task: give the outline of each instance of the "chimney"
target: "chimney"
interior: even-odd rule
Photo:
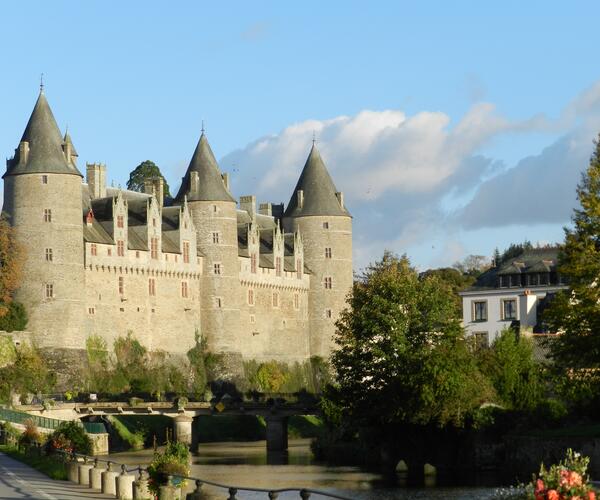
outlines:
[[[223,181],[225,186],[228,191],[230,190],[229,181],[229,177],[228,173],[223,173],[222,176]]]
[[[298,208],[303,208],[304,197],[303,194],[303,190],[298,190],[296,194],[297,194],[297,202]]]
[[[190,184],[189,189],[191,193],[197,193],[199,181],[198,172],[194,171],[190,171]]]
[[[270,203],[261,203],[259,206],[259,214],[263,215],[272,216],[272,204]]]
[[[154,176],[144,180],[144,192],[147,194],[153,195],[155,196],[160,207],[162,208],[164,203],[164,179],[160,176]]]
[[[344,197],[343,192],[336,192],[335,194],[342,209],[344,209]]]
[[[240,209],[247,211],[253,219],[256,213],[256,196],[252,195],[245,196],[240,196]]]
[[[89,187],[90,197],[93,199],[106,197],[106,166],[99,163],[86,163],[86,180]]]

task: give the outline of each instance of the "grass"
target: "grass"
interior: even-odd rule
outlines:
[[[32,467],[46,475],[52,479],[59,480],[67,480],[67,472],[65,464],[60,458],[51,456],[38,456],[32,453],[28,453],[18,450],[16,447],[7,445],[0,445],[0,451],[13,458]]]
[[[166,429],[172,427],[172,419],[168,417],[160,415],[124,415],[122,416],[112,416],[111,421],[112,425],[123,441],[127,443],[132,449],[141,449],[145,446],[152,446],[153,442],[153,437],[156,436],[158,442],[163,443],[166,438]]]

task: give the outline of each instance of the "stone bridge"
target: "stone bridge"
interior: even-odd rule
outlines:
[[[14,409],[33,415],[67,421],[72,420],[82,420],[94,416],[143,415],[164,415],[173,419],[174,438],[193,447],[197,445],[193,437],[193,422],[196,417],[204,415],[208,416],[221,415],[251,415],[264,417],[266,424],[266,443],[268,451],[285,451],[288,447],[288,433],[287,424],[289,416],[304,415],[314,415],[320,412],[315,404],[288,403],[226,402],[222,401],[217,403],[199,402],[174,403],[170,402],[145,402],[133,405],[127,402],[56,403],[50,408],[39,405],[18,405]]]

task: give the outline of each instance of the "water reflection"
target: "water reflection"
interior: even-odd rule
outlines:
[[[454,499],[466,500],[491,498],[494,489],[489,487],[457,488],[444,488],[436,487],[437,478],[435,474],[425,475],[425,485],[418,488],[408,488],[408,476],[406,472],[399,472],[394,487],[379,474],[362,470],[356,467],[340,466],[330,466],[316,462],[312,457],[309,440],[290,440],[289,450],[285,453],[267,453],[265,442],[205,443],[201,444],[193,458],[191,475],[215,482],[256,488],[275,489],[291,487],[317,489],[336,493],[361,500]],[[122,463],[146,465],[152,458],[152,450],[111,454],[111,459]],[[224,491],[204,486],[207,499],[226,498]],[[267,498],[265,494],[239,492],[238,498],[251,500]],[[299,498],[298,494],[286,493],[277,497],[283,500]],[[310,499],[322,499],[325,497],[314,495]]]

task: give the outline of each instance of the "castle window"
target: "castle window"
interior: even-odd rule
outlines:
[[[122,257],[125,255],[124,248],[124,243],[122,240],[118,240],[117,243],[117,254]]]
[[[256,319],[255,320],[255,315],[250,315],[250,323],[253,324],[255,323]]]
[[[276,274],[277,276],[281,276],[282,274],[282,266],[281,257],[276,257]]]
[[[52,210],[50,209],[44,209],[44,222],[52,222]]]
[[[184,229],[187,229],[188,228],[188,224],[187,221],[184,221]]]
[[[118,290],[120,295],[123,295],[124,293],[124,277],[119,277],[118,280]]]
[[[213,271],[215,275],[221,275],[222,269],[221,263],[214,263],[213,266]]]
[[[216,205],[213,205],[212,208],[213,209],[213,213],[217,213],[218,209]]]
[[[257,256],[254,252],[251,256],[251,273],[256,274],[257,272]]]
[[[97,256],[97,244],[93,243],[90,247],[90,252],[92,256]]]
[[[277,292],[273,292],[272,299],[272,306],[276,308],[279,307],[279,293]]]
[[[54,293],[53,284],[46,284],[45,287],[45,297],[46,299],[50,299],[54,298]]]
[[[118,215],[120,216],[117,216],[117,227],[119,228],[123,228],[124,226],[124,217],[122,215]]]
[[[108,256],[112,256],[112,248],[110,247],[108,248],[107,249],[107,254]]]
[[[332,317],[332,310],[330,309],[326,309],[325,312],[325,316],[327,319],[331,319]]]
[[[151,238],[151,258],[154,259],[158,259],[158,239],[156,238]]]
[[[53,261],[53,252],[52,248],[46,248],[45,251],[45,260],[50,262]]]
[[[190,244],[188,241],[184,241],[183,244],[183,259],[184,263],[189,263],[190,261]]]
[[[90,315],[94,315],[95,313],[95,308],[93,307],[89,307],[88,310],[88,314]]]
[[[47,183],[48,185],[48,175],[42,175],[41,178],[42,184],[46,185]]]
[[[219,244],[220,242],[220,234],[217,232],[213,232],[212,235],[212,240],[213,244]]]
[[[138,251],[136,251],[136,258],[140,258],[140,252]]]
[[[297,259],[296,263],[296,267],[297,279],[302,279],[303,276],[302,261],[301,259]]]
[[[323,222],[323,229],[328,230],[329,228],[329,222],[325,221],[327,222]]]
[[[154,278],[149,278],[148,283],[148,292],[149,296],[155,296],[156,294],[156,283]]]
[[[325,277],[324,280],[324,288],[327,289],[332,289],[332,277]]]
[[[215,297],[214,299],[215,307],[218,308],[222,308],[223,306],[223,299],[220,297]]]
[[[250,305],[254,305],[254,291],[253,289],[249,289],[248,292],[248,304]]]
[[[294,307],[297,311],[298,310],[300,306],[299,295],[298,293],[294,293]]]
[[[186,281],[182,281],[181,284],[181,296],[184,298],[188,298],[188,282]]]
[[[154,218],[153,217],[152,222],[153,227],[156,227],[156,218]]]
[[[325,250],[325,258],[326,258],[330,259],[332,256],[332,251],[331,247],[326,247]]]

